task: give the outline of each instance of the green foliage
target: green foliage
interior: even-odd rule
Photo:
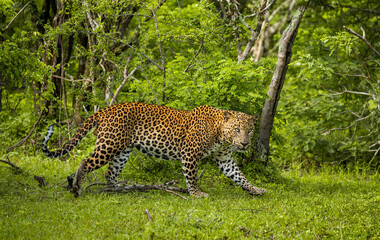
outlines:
[[[15,41],[11,41],[7,40],[0,45],[0,66],[2,82],[1,84],[9,89],[12,89],[24,87],[34,81],[41,82],[44,75],[49,73],[51,69],[42,62],[41,61],[38,52],[32,52],[26,48],[22,46],[24,42],[29,40],[27,34],[24,37]]]
[[[274,156],[279,157],[280,164],[287,166],[296,165],[307,166],[329,164],[341,164],[349,168],[355,164],[364,168],[370,167],[378,169],[380,163],[378,154],[379,118],[379,90],[378,57],[368,47],[365,43],[355,36],[342,29],[342,25],[348,25],[355,19],[348,12],[374,5],[374,0],[366,3],[359,1],[354,6],[342,4],[342,8],[338,13],[335,9],[316,11],[319,7],[309,10],[311,14],[304,19],[298,34],[295,49],[296,54],[287,75],[288,78],[283,91],[279,109],[279,117],[276,124],[276,132],[279,136],[280,146],[273,145]],[[373,43],[375,48],[380,49],[375,39],[379,37],[373,30],[373,21],[380,18],[377,13],[369,14],[359,11],[362,17],[362,25],[366,32],[366,38]],[[307,23],[316,18],[320,20],[321,26],[316,27]],[[354,25],[349,27],[361,34],[360,30]]]
[[[176,99],[173,106],[184,108],[193,108],[202,104],[206,104],[227,109],[244,110],[249,104],[251,113],[258,112],[263,102],[264,96],[263,97],[264,81],[268,78],[269,66],[259,66],[255,63],[243,65],[231,60],[220,60],[213,58],[214,61],[208,61],[208,63],[203,65],[204,69],[200,69],[191,77],[192,81],[186,79],[169,79],[167,88]],[[170,70],[178,72],[172,76],[179,76],[183,68],[177,69],[179,65],[174,62],[172,66],[176,68]]]
[[[6,27],[4,23],[5,23],[9,22],[12,17],[16,14],[13,10],[13,8],[14,2],[11,0],[4,0],[0,2],[0,28],[1,30]]]
[[[53,7],[46,13],[42,1],[34,1],[22,11],[6,32],[2,31],[25,4],[21,1],[3,1],[0,5],[0,22],[1,35],[0,50],[0,89],[2,93],[2,103],[0,139],[5,143],[1,148],[1,152],[27,135],[36,119],[36,109],[45,107],[45,102],[57,102],[47,106],[50,116],[44,116],[34,135],[34,139],[26,142],[35,149],[46,130],[46,126],[54,121],[60,125],[62,121],[71,124],[76,114],[85,119],[97,108],[108,106],[110,98],[123,81],[127,80],[118,97],[117,102],[137,101],[161,104],[182,109],[189,109],[204,104],[256,114],[260,113],[277,59],[273,53],[281,32],[281,27],[270,39],[263,58],[258,62],[237,63],[237,35],[244,46],[250,35],[242,22],[233,23],[229,12],[219,2],[199,1],[167,1],[160,6],[154,1],[91,1],[86,4],[81,1],[63,1],[55,14]],[[293,55],[276,115],[271,144],[271,165],[263,166],[259,163],[251,163],[246,172],[260,175],[264,182],[278,182],[277,171],[278,167],[305,166],[316,166],[342,164],[348,168],[356,164],[362,168],[379,169],[379,109],[380,105],[378,59],[361,40],[340,28],[345,25],[359,32],[357,19],[361,19],[368,40],[379,50],[377,27],[379,17],[377,11],[361,11],[365,9],[376,9],[377,1],[342,1],[340,5],[333,1],[312,1],[301,25],[293,49]],[[259,11],[259,3],[241,2],[240,10],[246,15]],[[269,29],[282,21],[288,10],[281,9],[264,28]],[[140,161],[143,178],[148,179],[151,160]],[[60,135],[55,140],[57,144],[68,138],[66,125],[60,128]],[[63,74],[66,100],[60,95],[61,79],[51,76]],[[90,152],[94,144],[89,140],[87,145],[78,147],[79,152]],[[132,78],[124,79],[124,69],[136,70]],[[244,21],[254,27],[257,21],[257,17],[247,17]],[[152,169],[172,168],[159,162]],[[238,163],[243,162],[243,156],[237,156]],[[223,11],[227,11],[227,18],[221,18]],[[280,7],[280,3],[274,3],[273,8]],[[64,108],[64,101],[67,109],[67,120]],[[96,24],[89,21],[89,15]]]
[[[341,29],[344,24],[360,33],[359,26],[363,26],[368,40],[376,49],[380,49],[378,38],[378,1],[312,1],[301,24],[293,49],[293,55],[277,111],[272,137],[270,161],[267,165],[261,162],[245,163],[246,154],[235,154],[238,164],[249,180],[255,185],[268,189],[268,194],[262,197],[251,197],[225,177],[209,159],[202,160],[198,171],[205,170],[199,187],[210,194],[209,198],[184,200],[168,193],[156,192],[113,195],[85,192],[78,200],[60,186],[65,178],[76,171],[80,161],[88,156],[94,148],[95,136],[89,134],[65,161],[46,159],[38,150],[47,125],[56,123],[57,127],[49,148],[59,147],[69,137],[66,125],[76,113],[86,118],[94,108],[107,106],[110,99],[105,97],[107,88],[113,93],[125,79],[124,70],[136,69],[133,78],[128,79],[118,98],[118,102],[137,101],[157,103],[182,109],[189,109],[204,104],[251,113],[260,113],[271,76],[276,64],[275,47],[280,37],[281,27],[274,33],[266,47],[266,55],[257,62],[237,63],[236,35],[244,45],[251,34],[241,22],[234,24],[228,11],[218,2],[188,0],[184,1],[166,1],[160,7],[156,1],[85,1],[54,1],[61,4],[57,12],[51,7],[46,13],[42,1],[31,1],[5,32],[4,29],[22,8],[26,2],[5,0],[0,2],[0,88],[3,106],[0,116],[1,159],[8,158],[22,169],[21,173],[0,162],[0,238],[9,239],[29,238],[38,239],[58,238],[185,239],[241,239],[245,238],[298,239],[322,238],[337,239],[379,238],[379,162],[380,111],[378,57],[361,40]],[[185,185],[180,163],[146,158],[135,151],[119,178],[133,182],[152,184],[178,179],[180,187]],[[36,105],[44,108],[46,100],[58,102],[60,107],[47,109],[52,116],[44,116],[28,141],[15,151],[5,154],[6,149],[26,136],[37,119]],[[63,97],[57,93],[62,81],[51,76],[62,74],[65,79],[68,119],[64,116]],[[246,16],[259,11],[259,3],[240,1],[240,9]],[[269,29],[286,18],[288,9],[281,9],[265,27]],[[52,186],[40,189],[33,175],[44,176]],[[98,180],[104,181],[105,167],[94,172]],[[257,21],[256,16],[243,19],[253,27]],[[145,208],[151,213],[153,220],[149,223],[145,214]],[[279,8],[282,3],[277,1],[271,9]],[[89,22],[89,15],[98,25]],[[328,169],[325,165],[340,166]],[[226,19],[220,17],[227,11]]]

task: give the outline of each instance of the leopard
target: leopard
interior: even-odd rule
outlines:
[[[252,195],[262,195],[266,193],[265,189],[253,186],[241,171],[233,158],[233,152],[244,152],[249,148],[255,129],[254,125],[259,115],[251,115],[241,112],[230,110],[225,110],[206,105],[196,107],[191,110],[181,110],[161,105],[150,104],[137,102],[127,102],[118,104],[101,109],[88,118],[77,130],[74,136],[59,149],[54,151],[49,151],[47,145],[54,132],[54,128],[51,124],[41,144],[41,151],[49,158],[58,158],[64,156],[74,149],[91,129],[95,127],[96,140],[95,149],[89,157],[81,161],[73,181],[71,190],[75,197],[80,196],[83,181],[87,174],[108,164],[108,168],[104,174],[108,185],[114,185],[118,183],[118,177],[128,160],[134,148],[146,155],[161,159],[181,161],[182,169],[189,195],[196,197],[208,197],[207,193],[200,191],[197,186],[198,174],[198,168],[200,160],[210,156],[224,175]]]

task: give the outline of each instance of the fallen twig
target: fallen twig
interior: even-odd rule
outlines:
[[[169,193],[171,193],[186,200],[187,200],[189,199],[173,191],[166,189],[161,189]]]
[[[46,181],[45,177],[37,176],[35,174],[34,178],[38,183],[39,181],[39,187],[46,187],[48,186],[48,182]]]
[[[8,161],[4,160],[1,160],[0,158],[0,162],[2,162],[7,164],[11,166],[16,169],[16,171],[21,173],[22,172],[21,168],[9,161],[9,158]]]
[[[176,187],[172,186],[178,184],[178,180],[172,180],[162,184],[156,185],[143,185],[139,184],[127,185],[128,181],[123,181],[118,183],[114,185],[108,185],[107,183],[101,182],[95,182],[91,183],[82,189],[85,191],[89,191],[89,188],[96,186],[106,186],[96,192],[115,193],[127,193],[133,191],[139,191],[160,190],[165,191],[169,193],[171,193],[184,199],[188,200],[187,198],[177,193],[177,192],[188,193],[188,190],[183,188]],[[68,190],[72,189],[73,180],[73,176],[71,175],[67,177],[68,184],[66,187]]]
[[[167,184],[153,185],[148,185],[132,184],[134,185],[114,186],[109,186],[104,188],[99,192],[118,192],[123,193],[121,192],[140,191],[159,190],[164,190],[164,191],[168,190],[171,191],[175,191],[184,193],[188,193],[188,190],[186,189],[181,188],[177,187],[169,186]]]
[[[69,180],[66,179],[64,180],[63,180],[57,183],[50,185],[48,186],[50,187],[54,187],[60,185],[61,185]]]
[[[149,222],[152,222],[152,218],[150,213],[149,213],[148,209],[145,209],[145,212],[147,216]]]
[[[89,188],[95,186],[107,186],[107,183],[99,182],[94,182],[96,183],[91,183],[85,187],[84,188],[83,190],[85,191]]]
[[[33,187],[27,185],[19,181],[15,181],[24,187],[31,189],[33,189]]]

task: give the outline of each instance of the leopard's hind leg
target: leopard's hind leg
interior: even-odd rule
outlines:
[[[111,161],[109,162],[109,166],[107,171],[105,174],[106,179],[108,184],[110,185],[114,185],[118,183],[117,179],[122,170],[127,162],[132,151],[132,148],[128,147],[125,149],[117,156]]]
[[[116,141],[111,141],[109,138],[106,142],[104,138],[98,138],[97,141],[96,147],[94,151],[88,159],[82,160],[76,174],[73,184],[72,191],[75,197],[80,196],[81,192],[82,181],[88,173],[101,167],[105,165],[115,158],[115,156],[119,156],[124,147],[118,145]]]

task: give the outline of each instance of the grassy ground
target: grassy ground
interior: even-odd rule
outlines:
[[[189,201],[168,193],[157,191],[122,194],[106,194],[85,192],[80,198],[76,199],[60,185],[41,189],[33,178],[34,175],[45,176],[50,183],[58,182],[78,167],[80,161],[71,159],[65,162],[43,158],[39,156],[17,160],[17,156],[11,156],[12,161],[24,170],[20,174],[8,165],[0,163],[0,239],[187,239],[342,239],[380,239],[380,177],[365,175],[334,172],[304,173],[295,170],[281,173],[285,180],[281,183],[262,183],[257,185],[267,188],[268,194],[262,197],[252,197],[239,188],[232,185],[222,176],[214,173],[214,169],[207,169],[201,184],[202,189],[210,194],[209,198],[197,199],[187,196]],[[132,177],[148,178],[149,174],[136,174],[141,167],[135,161],[128,167],[137,170]],[[151,214],[152,222],[148,221],[146,210]],[[177,175],[183,184],[183,176]],[[101,169],[97,174],[101,176]],[[126,173],[123,177],[129,177]]]

